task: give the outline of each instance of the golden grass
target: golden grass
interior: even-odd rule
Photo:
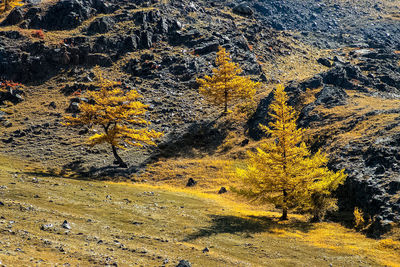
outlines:
[[[295,229],[288,227],[295,222],[307,223],[307,218],[301,215],[296,215],[292,214],[290,222],[280,222],[269,230],[270,235],[284,238],[288,238],[294,242],[302,242],[317,247],[331,250],[350,255],[366,256],[377,261],[380,264],[387,266],[400,266],[400,254],[398,253],[400,249],[400,242],[389,238],[381,240],[377,240],[366,238],[363,234],[359,233],[354,230],[346,228],[336,223],[316,223],[310,231],[304,231],[304,229]],[[202,188],[185,188],[163,184],[151,186],[157,190],[164,190],[170,192],[174,192],[188,194],[204,199],[209,199],[216,202],[221,206],[225,207],[225,211],[230,211],[240,215],[243,218],[261,217],[265,216],[273,218],[277,220],[281,214],[276,212],[261,210],[261,206],[250,205],[245,202],[240,202],[220,195],[205,193]],[[149,185],[133,185],[129,183],[117,183],[125,186],[142,187],[148,188]]]
[[[277,56],[276,60],[262,63],[263,72],[270,78],[278,80],[285,85],[288,81],[296,80],[301,81],[312,77],[317,74],[327,70],[328,68],[318,63],[317,60],[320,57],[325,57],[329,55],[331,51],[327,50],[320,50],[302,43],[292,38],[288,39],[289,38],[281,36],[277,38],[284,43],[289,43],[292,48],[290,52],[285,55]]]
[[[298,265],[319,266],[326,260],[334,265],[377,265],[397,266],[400,261],[398,250],[399,242],[388,237],[382,241],[368,239],[361,234],[334,223],[309,224],[304,216],[291,214],[289,221],[281,223],[278,219],[280,214],[267,206],[252,205],[228,193],[221,195],[215,194],[220,185],[226,186],[233,183],[223,175],[229,176],[231,172],[224,168],[230,161],[213,158],[172,160],[155,164],[142,177],[150,180],[141,184],[69,180],[55,177],[39,177],[39,184],[30,183],[32,176],[24,173],[23,169],[32,164],[0,157],[0,183],[9,185],[2,198],[6,205],[2,215],[17,222],[13,227],[16,235],[5,234],[1,241],[10,252],[20,247],[28,257],[18,257],[18,251],[7,254],[0,253],[3,263],[10,265],[26,264],[30,259],[34,262],[43,260],[42,264],[68,263],[78,265],[104,263],[104,255],[109,255],[111,248],[114,260],[123,265],[133,261],[140,264],[156,265],[164,259],[169,257],[171,264],[183,257],[200,266],[250,265],[255,266],[294,266]],[[65,218],[73,224],[72,232],[68,235],[63,234],[63,230],[58,230],[54,233],[39,230],[40,224],[49,223],[61,223]],[[195,177],[199,184],[193,188],[185,188],[184,183],[188,177]],[[117,238],[129,251],[123,250],[112,242]],[[35,212],[26,213],[21,207],[34,206]],[[28,231],[29,242],[21,235],[22,229]],[[131,220],[145,223],[138,226],[132,225]],[[211,252],[206,254],[201,252],[206,245]],[[42,240],[49,240],[52,245],[45,245]],[[21,219],[29,215],[29,222]],[[11,173],[19,172],[17,179]],[[94,223],[85,222],[90,217]],[[0,223],[0,231],[6,226]],[[157,241],[169,239],[168,243]],[[99,239],[105,244],[96,244]],[[60,244],[66,253],[59,250]],[[142,249],[148,252],[141,256]],[[133,254],[130,249],[137,250]],[[33,198],[37,194],[41,197]]]
[[[229,187],[231,183],[230,179],[231,175],[234,170],[232,166],[233,161],[229,160],[220,159],[213,157],[206,157],[202,159],[188,159],[180,158],[176,159],[162,160],[153,164],[149,165],[143,173],[134,178],[137,180],[156,185],[162,184],[167,185],[174,186],[178,188],[184,188],[188,179],[192,178],[198,182],[198,188],[203,192],[218,192],[221,186]]]

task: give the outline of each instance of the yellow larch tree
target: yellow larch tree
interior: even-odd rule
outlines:
[[[79,107],[80,112],[76,116],[65,116],[66,126],[81,126],[98,127],[103,132],[95,134],[89,138],[89,145],[93,146],[104,143],[111,145],[112,152],[118,164],[122,167],[127,167],[126,163],[120,157],[117,152],[117,148],[125,149],[125,144],[137,147],[143,147],[143,145],[156,145],[154,140],[160,137],[164,134],[147,128],[150,123],[143,118],[145,114],[148,106],[137,100],[142,97],[136,90],[125,91],[118,87],[119,83],[115,82],[104,77],[104,75],[100,67],[96,66],[94,69],[96,80],[95,85],[100,89],[97,91],[87,91],[88,102],[82,102]]]
[[[216,63],[217,67],[213,69],[213,73],[212,77],[207,75],[202,79],[197,80],[200,86],[199,91],[203,96],[211,102],[217,105],[224,105],[224,114],[228,113],[228,105],[233,100],[244,100],[251,101],[253,98],[260,83],[252,81],[249,77],[243,76],[239,76],[243,71],[236,63],[232,62],[230,55],[225,48],[220,47],[217,53]]]
[[[0,4],[0,13],[2,13],[13,8],[18,6],[22,6],[23,5],[22,0],[3,0]]]
[[[304,130],[296,127],[297,114],[292,107],[287,105],[288,98],[281,84],[276,88],[274,99],[270,106],[270,115],[274,121],[267,126],[259,125],[265,133],[269,134],[271,138],[261,143],[255,152],[249,152],[245,167],[236,169],[237,176],[243,185],[239,188],[233,188],[235,192],[250,199],[266,203],[271,203],[282,210],[281,220],[287,220],[289,208],[313,212],[315,219],[320,219],[326,209],[335,205],[336,201],[330,196],[332,191],[336,190],[339,185],[343,183],[347,176],[343,170],[336,172],[331,171],[326,167],[328,160],[327,156],[319,151],[312,155],[309,148],[303,141]]]

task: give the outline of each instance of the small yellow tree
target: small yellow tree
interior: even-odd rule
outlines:
[[[0,13],[2,13],[13,8],[18,6],[22,6],[23,5],[22,0],[3,0],[0,4]]]
[[[331,192],[344,182],[347,176],[343,170],[336,173],[325,167],[328,161],[327,156],[320,152],[311,155],[309,149],[303,141],[304,130],[296,127],[297,116],[293,108],[287,105],[288,99],[283,86],[279,85],[276,89],[274,100],[271,105],[269,115],[276,121],[269,123],[270,127],[259,125],[265,132],[271,135],[272,140],[262,143],[255,153],[249,151],[249,157],[246,163],[246,167],[237,169],[237,175],[243,182],[243,187],[233,189],[239,194],[254,200],[271,203],[282,209],[281,220],[286,220],[288,216],[288,210],[294,208],[313,212],[316,217],[321,213],[320,209],[327,205],[322,205],[329,197]]]
[[[249,77],[239,76],[242,72],[239,66],[232,61],[230,55],[225,48],[220,47],[219,51],[217,53],[216,63],[217,67],[213,69],[213,76],[211,77],[206,75],[203,79],[199,79],[196,81],[200,84],[199,92],[211,102],[217,105],[224,105],[224,114],[228,112],[229,101],[242,99],[243,100],[252,100],[260,83],[252,81]]]
[[[70,116],[65,117],[66,122],[65,125],[70,126],[82,125],[91,126],[98,126],[102,129],[103,133],[94,135],[89,138],[89,144],[93,146],[104,143],[111,145],[113,154],[116,160],[121,167],[128,167],[117,153],[117,148],[125,149],[124,144],[139,147],[146,145],[155,145],[154,139],[161,137],[164,134],[142,127],[151,124],[143,118],[147,110],[148,106],[137,100],[142,97],[136,90],[131,90],[127,92],[118,87],[118,83],[105,78],[99,66],[95,66],[94,71],[97,82],[95,83],[100,90],[98,91],[89,91],[87,94],[89,101],[81,103],[79,108],[80,112],[76,117]]]

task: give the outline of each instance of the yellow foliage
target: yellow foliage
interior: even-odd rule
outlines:
[[[363,214],[362,210],[357,207],[355,207],[353,214],[354,215],[354,219],[355,227],[356,229],[360,229],[364,227],[365,223],[364,216],[364,212]]]
[[[252,81],[249,77],[239,76],[242,72],[240,68],[236,63],[232,62],[230,55],[224,48],[221,47],[217,53],[216,63],[217,67],[213,69],[213,76],[211,77],[206,75],[203,79],[198,79],[197,81],[200,85],[199,92],[213,103],[217,105],[224,105],[224,113],[228,113],[228,106],[230,101],[239,99],[248,101],[253,99],[257,89],[260,87],[260,83]]]
[[[14,7],[21,6],[23,5],[22,0],[3,0],[0,4],[0,13],[2,13],[10,9],[13,9]]]
[[[297,129],[296,125],[297,115],[293,108],[286,104],[288,99],[283,86],[279,85],[275,92],[275,98],[270,107],[271,111],[269,115],[275,120],[269,126],[259,125],[263,130],[271,136],[272,140],[262,143],[256,152],[249,152],[246,167],[237,169],[237,176],[243,181],[243,185],[240,189],[234,188],[236,192],[251,199],[274,204],[282,209],[282,219],[287,219],[287,210],[296,208],[305,211],[313,211],[316,219],[323,215],[323,209],[332,206],[332,201],[328,201],[331,192],[344,182],[346,176],[343,169],[336,173],[331,171],[326,167],[328,160],[327,156],[319,151],[312,156],[303,139],[304,129]]]
[[[118,87],[119,83],[106,79],[99,66],[95,66],[94,71],[97,80],[96,85],[101,89],[98,91],[91,91],[87,92],[88,102],[82,102],[79,107],[80,111],[77,117],[69,116],[65,117],[66,122],[65,125],[72,126],[80,125],[95,126],[99,126],[103,131],[103,133],[93,135],[89,139],[89,144],[93,146],[104,143],[110,144],[113,150],[114,156],[121,165],[125,165],[116,153],[116,148],[120,148],[125,149],[124,144],[139,147],[146,145],[155,145],[154,139],[161,137],[162,133],[142,127],[147,127],[150,123],[143,118],[147,110],[147,105],[141,103],[138,99],[142,97],[136,90],[125,91]]]

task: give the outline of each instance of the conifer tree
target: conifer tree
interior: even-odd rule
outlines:
[[[2,13],[8,10],[18,6],[22,6],[23,5],[22,0],[3,0],[0,4],[0,13]]]
[[[229,103],[233,100],[252,100],[260,83],[252,81],[249,77],[239,76],[243,71],[236,63],[232,62],[230,55],[225,48],[220,47],[217,53],[216,63],[217,67],[213,69],[213,76],[211,77],[206,75],[203,79],[199,79],[196,81],[200,84],[199,92],[211,102],[217,105],[223,105],[225,115],[228,111]]]
[[[293,108],[287,105],[288,98],[281,84],[276,89],[274,99],[270,106],[270,115],[274,120],[268,126],[260,125],[263,131],[271,135],[271,139],[262,143],[255,152],[249,152],[246,167],[237,169],[237,176],[243,181],[243,188],[233,188],[237,193],[251,199],[274,204],[282,209],[281,220],[286,220],[288,216],[288,209],[296,209],[314,212],[314,217],[318,218],[326,207],[324,203],[335,204],[334,199],[330,197],[331,192],[337,189],[339,185],[343,183],[347,176],[343,170],[336,172],[331,171],[326,167],[328,160],[327,156],[319,151],[313,155],[303,141],[304,130],[296,127],[297,116]]]
[[[70,126],[82,125],[89,126],[97,126],[104,132],[99,134],[95,134],[89,138],[89,145],[93,146],[104,143],[108,143],[111,147],[114,156],[118,164],[122,167],[128,167],[117,153],[117,148],[125,149],[124,143],[136,147],[141,147],[144,145],[155,145],[154,139],[161,137],[162,133],[144,128],[151,124],[143,118],[147,110],[148,106],[137,100],[142,97],[136,90],[131,90],[127,92],[118,87],[119,83],[110,80],[105,78],[100,68],[97,65],[94,69],[96,80],[95,85],[99,87],[99,91],[91,91],[87,92],[88,102],[82,102],[79,107],[80,112],[76,117],[72,116],[65,117],[66,122],[65,125]]]

